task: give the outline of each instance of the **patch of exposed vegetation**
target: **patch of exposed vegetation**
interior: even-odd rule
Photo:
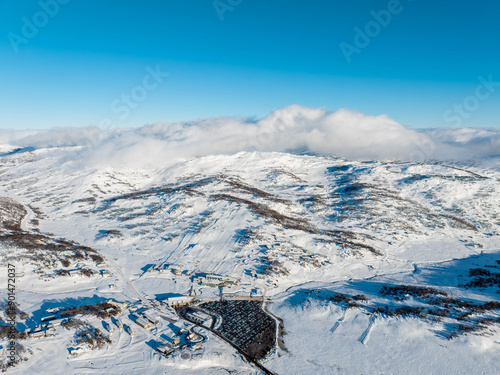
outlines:
[[[384,285],[380,291],[380,295],[385,296],[393,296],[396,300],[400,300],[402,301],[407,300],[409,296],[423,298],[427,298],[439,295],[445,296],[449,295],[446,292],[438,290],[434,288],[409,285],[390,286]]]
[[[92,326],[88,326],[83,328],[83,329],[76,333],[75,338],[77,345],[83,345],[87,344],[93,349],[98,349],[103,347],[107,344],[113,343],[112,342],[108,335],[104,335],[99,329]]]
[[[12,199],[5,197],[0,197],[0,234],[7,233],[11,231],[16,232],[21,230],[21,223],[24,218],[27,214],[27,212],[23,205],[19,203]]]
[[[364,300],[358,295],[356,295],[356,298],[340,293],[335,293],[334,295],[330,296],[330,300],[336,304],[341,304],[346,308],[356,308],[361,306],[355,301],[366,301],[366,298],[367,297],[361,296],[365,298]]]
[[[448,329],[444,336],[450,340],[461,335],[471,334],[486,335],[491,326],[500,324],[500,319],[497,315],[500,311],[500,301],[490,301],[482,303],[450,297],[447,292],[431,287],[408,285],[399,285],[393,286],[383,285],[379,293],[383,297],[393,297],[397,304],[372,304],[365,295],[350,295],[335,293],[329,297],[329,300],[345,309],[358,308],[365,310],[369,314],[373,314],[381,317],[404,318],[417,318],[432,322],[442,322],[445,318]],[[473,273],[482,273],[482,271],[473,271]],[[412,304],[407,304],[412,297]]]
[[[15,342],[14,347],[14,358],[16,358],[12,361],[2,361],[0,364],[0,368],[2,372],[6,372],[9,368],[13,368],[14,367],[20,363],[27,360],[27,357],[25,357],[26,352],[26,348],[21,344],[19,342]]]
[[[392,186],[390,187],[359,181],[356,172],[364,172],[367,168],[363,166],[358,167],[351,165],[342,165],[328,168],[328,173],[334,178],[333,182],[334,190],[332,196],[335,200],[333,207],[336,211],[336,215],[330,216],[333,220],[341,222],[345,220],[357,219],[361,221],[372,221],[371,229],[376,230],[385,229],[393,231],[396,227],[406,232],[418,233],[422,230],[418,227],[432,229],[449,227],[468,230],[478,231],[478,227],[462,216],[462,212],[457,208],[451,209],[439,206],[438,202],[433,202],[432,208],[406,196]],[[421,176],[415,175],[402,180],[400,185],[404,186],[430,177],[445,178],[448,176]],[[450,176],[449,180],[461,180],[460,176]],[[373,216],[379,217],[377,222],[373,222]],[[465,180],[471,179],[468,175]]]
[[[221,176],[215,176],[193,181],[179,185],[170,185],[158,187],[155,187],[145,190],[128,193],[105,200],[103,203],[96,211],[102,211],[107,210],[116,202],[122,200],[137,200],[147,198],[153,196],[157,196],[168,195],[180,192],[195,195],[199,195],[200,193],[193,189],[207,185],[217,180],[220,180]]]
[[[289,272],[282,262],[278,261],[280,260],[272,259],[274,260],[269,260],[267,265],[266,266],[265,270],[265,274],[269,276],[274,275],[281,276],[285,276],[289,275]]]
[[[492,272],[488,270],[480,268],[474,268],[469,270],[469,277],[474,278],[466,284],[460,286],[470,288],[485,288],[497,286],[495,287],[500,288],[500,272]]]
[[[91,261],[97,264],[103,263],[104,259],[97,251],[89,247],[80,245],[72,241],[62,238],[55,238],[49,234],[42,234],[35,231],[24,231],[21,227],[21,223],[27,213],[24,206],[8,198],[0,198],[0,244],[9,249],[16,249],[2,258],[2,262],[23,262],[27,261],[37,265],[41,269],[45,267],[50,268],[58,268],[59,264],[66,268],[70,267],[73,262],[87,260]],[[64,270],[57,270],[54,275],[63,276],[67,274]],[[43,214],[32,207],[37,216]]]
[[[71,203],[86,203],[95,204],[97,200],[96,199],[95,197],[88,197],[86,198],[82,198],[74,201]]]
[[[235,189],[246,193],[251,194],[255,197],[262,198],[272,202],[286,204],[290,204],[290,201],[278,197],[270,193],[264,191],[255,187],[245,184],[239,180],[232,178],[225,178],[222,180],[231,186],[231,187]]]
[[[119,307],[107,302],[100,302],[93,305],[84,305],[77,307],[72,307],[63,309],[59,313],[61,317],[69,317],[81,314],[82,315],[92,315],[102,319],[104,319],[115,316],[119,314],[121,310]]]
[[[361,236],[366,239],[374,239],[370,235],[358,234],[350,231],[342,230],[319,229],[309,223],[306,219],[288,216],[270,208],[269,206],[227,194],[213,194],[210,199],[218,200],[222,200],[245,205],[255,214],[273,223],[281,226],[286,229],[302,231],[308,233],[325,236],[329,237],[332,241],[339,245],[350,248],[354,250],[367,250],[376,255],[384,255],[379,251],[369,245],[364,243],[353,241]]]
[[[57,261],[61,262],[64,267],[69,267],[72,262],[83,260],[91,260],[98,264],[103,262],[104,258],[93,249],[89,247],[78,245],[77,243],[64,239],[54,239],[48,236],[42,234],[19,231],[19,232],[7,234],[0,236],[0,243],[9,248],[15,248],[16,252],[12,255],[9,255],[4,258],[4,262],[11,261],[23,261],[28,260],[38,265],[45,263],[52,264],[55,268]]]
[[[105,238],[118,238],[123,236],[122,233],[118,230],[112,229],[110,230],[99,230],[98,234],[96,236],[96,240],[102,239]]]
[[[88,269],[82,269],[78,272],[83,276],[90,277],[94,275],[94,272],[92,270]]]
[[[77,329],[83,327],[86,323],[81,320],[73,318],[70,318],[61,323],[61,326],[68,330],[73,329]]]
[[[59,269],[54,272],[54,274],[57,276],[67,276],[69,275],[69,271],[64,269]],[[69,263],[68,261],[68,265],[69,267]]]

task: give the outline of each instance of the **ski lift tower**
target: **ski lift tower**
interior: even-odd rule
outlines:
[[[223,300],[223,288],[228,285],[224,282],[220,283],[218,285],[220,296],[220,302],[224,301]]]

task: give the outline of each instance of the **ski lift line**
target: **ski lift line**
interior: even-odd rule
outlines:
[[[133,285],[123,272],[118,266],[114,260],[110,258],[108,260],[121,277],[123,281],[127,284],[134,294],[136,294],[141,301],[145,304],[150,307],[152,307],[152,306],[149,301],[142,296]]]
[[[187,242],[189,242],[187,238],[188,237],[187,234],[185,234],[180,242],[177,247],[168,257],[166,261],[170,261],[171,258],[177,259],[178,259],[184,250],[187,246],[184,244]],[[174,257],[175,254],[175,258]]]

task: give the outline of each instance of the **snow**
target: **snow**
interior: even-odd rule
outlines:
[[[16,271],[25,275],[17,280],[16,298],[22,310],[30,314],[67,301],[97,301],[110,298],[130,302],[160,294],[188,295],[193,275],[211,273],[242,279],[238,286],[226,289],[228,293],[265,295],[269,311],[283,320],[286,333],[283,338],[286,350],[278,347],[262,363],[277,374],[322,374],[437,373],[446,374],[495,373],[498,368],[500,334],[493,330],[490,336],[466,335],[450,341],[435,333],[446,328],[440,323],[414,318],[376,318],[359,309],[344,310],[338,305],[305,292],[316,290],[370,295],[374,302],[384,302],[376,293],[382,284],[438,285],[458,297],[480,301],[499,300],[495,287],[483,291],[461,288],[471,267],[484,267],[499,259],[500,171],[475,161],[474,165],[375,161],[371,162],[349,161],[333,157],[271,152],[242,152],[231,155],[210,155],[166,166],[117,167],[89,165],[83,162],[88,146],[43,149],[1,157],[1,194],[23,204],[28,213],[22,223],[23,230],[52,234],[94,248],[104,256],[111,277],[59,277],[43,281],[34,271],[36,264],[17,262]],[[137,333],[132,337],[122,329],[111,333],[112,345],[73,358],[68,351],[74,332],[59,327],[56,337],[25,341],[34,355],[8,373],[152,374],[175,373],[203,374],[231,372],[242,374],[259,373],[226,344],[208,332],[201,355],[162,357],[150,346],[155,336],[134,324],[125,313],[118,318]],[[182,275],[158,271],[144,272],[148,265],[176,264]],[[201,299],[219,296],[217,288],[195,285],[194,294]],[[324,233],[328,229],[349,232],[356,238],[341,239]],[[276,260],[286,272],[266,272],[269,260]],[[363,248],[351,248],[350,241],[373,247],[381,256]],[[0,284],[7,285],[5,263],[0,274]],[[2,257],[17,250],[1,247]],[[13,147],[2,146],[2,152],[11,152]],[[111,230],[120,235],[101,236]],[[278,214],[287,217],[277,221]]]

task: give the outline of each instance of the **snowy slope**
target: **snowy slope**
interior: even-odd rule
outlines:
[[[38,310],[45,300],[61,300],[69,293],[76,298],[114,298],[123,302],[166,293],[188,294],[195,274],[212,273],[240,278],[240,285],[227,292],[266,295],[268,309],[285,323],[284,343],[263,363],[278,374],[331,373],[472,373],[479,362],[481,371],[494,373],[499,352],[498,323],[490,323],[491,336],[467,335],[449,341],[446,337],[458,323],[453,313],[447,322],[415,317],[373,315],[373,306],[396,306],[399,301],[379,296],[382,285],[437,285],[456,298],[485,302],[498,300],[498,287],[466,288],[468,270],[474,268],[474,256],[485,254],[491,257],[483,266],[495,271],[499,248],[500,204],[499,171],[480,164],[351,161],[330,157],[271,152],[241,152],[236,154],[199,157],[168,166],[114,167],[84,163],[88,153],[84,146],[61,148],[45,148],[6,155],[0,158],[1,195],[23,206],[27,213],[20,225],[25,232],[47,236],[47,241],[67,240],[94,250],[104,257],[112,278],[59,276],[43,282],[31,274],[40,264],[19,264],[26,276],[19,281],[18,298],[27,314]],[[92,361],[96,366],[81,373],[165,373],[209,373],[224,368],[244,374],[256,371],[213,336],[204,357],[196,360],[162,359],[152,355],[145,336],[129,342],[120,336],[105,351],[86,354],[84,359],[68,359],[62,348],[54,358],[37,355],[11,373],[21,373],[32,364],[83,372],[83,363]],[[348,308],[329,299],[334,293],[363,294],[370,300],[364,308]],[[160,264],[179,266],[182,275],[145,271]],[[197,297],[214,297],[218,291],[213,288],[198,288]],[[4,241],[1,252],[6,257],[19,250]],[[68,337],[58,334],[52,341],[63,348]],[[41,344],[29,342],[26,346],[45,350]],[[430,301],[410,300],[419,307]],[[499,311],[493,310],[488,317],[496,320]],[[18,217],[18,213],[0,213],[7,217]],[[323,297],[310,291],[325,290]],[[5,282],[6,272],[1,273],[0,282]],[[453,358],[451,366],[442,359]],[[88,259],[87,268],[96,267]]]

